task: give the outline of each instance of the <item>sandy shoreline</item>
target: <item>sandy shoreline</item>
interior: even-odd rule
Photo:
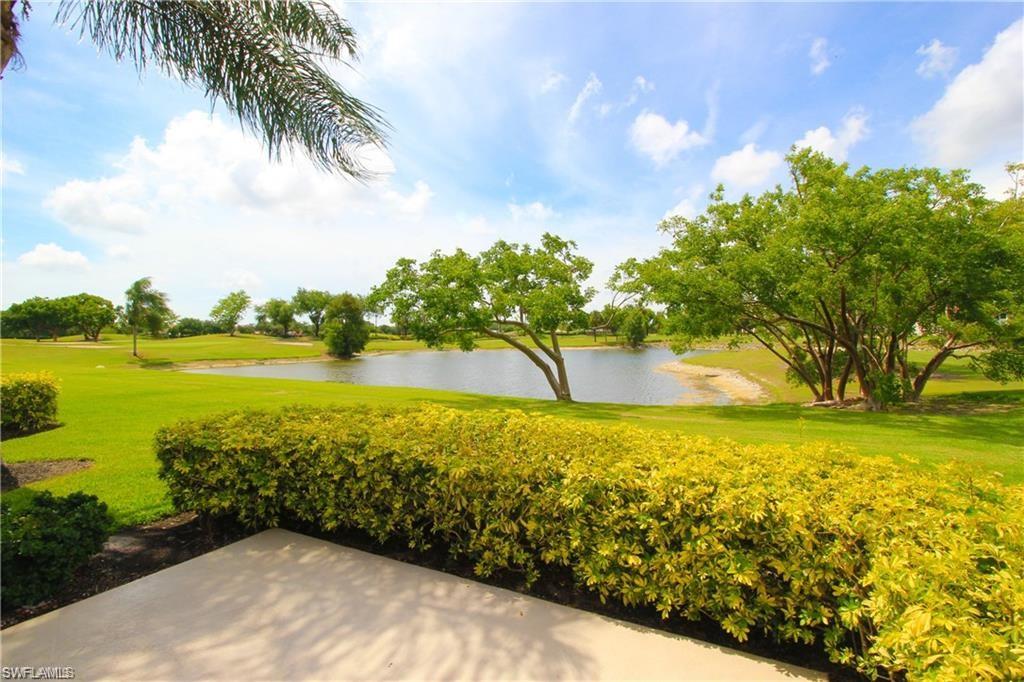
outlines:
[[[658,366],[657,370],[673,374],[683,384],[694,391],[678,400],[678,404],[707,404],[715,391],[725,394],[736,404],[752,404],[764,402],[767,398],[767,393],[761,385],[745,377],[737,370],[691,364],[680,360],[676,360]]]

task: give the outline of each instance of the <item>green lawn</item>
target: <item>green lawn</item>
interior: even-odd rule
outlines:
[[[87,348],[77,339],[61,343],[4,340],[0,345],[4,372],[50,370],[61,380],[60,428],[2,443],[3,457],[8,461],[85,457],[96,462],[92,468],[32,486],[61,493],[80,490],[95,494],[108,503],[119,522],[133,525],[171,513],[164,486],[156,476],[157,464],[151,447],[155,429],[178,419],[239,407],[274,407],[294,402],[408,404],[429,400],[462,409],[513,408],[590,420],[624,421],[647,428],[668,429],[747,442],[799,442],[828,439],[870,455],[908,455],[925,467],[957,458],[1003,474],[1007,482],[1024,483],[1024,389],[972,395],[979,408],[879,414],[806,408],[793,404],[738,407],[648,407],[605,404],[557,404],[552,401],[504,398],[429,390],[186,374],[167,369],[167,363],[205,360],[315,357],[322,352],[321,344],[253,336],[211,336],[176,340],[140,341],[147,363],[141,364],[130,357],[130,340],[118,336]],[[725,367],[725,358],[754,374],[757,355],[719,353],[700,357],[702,363]],[[998,387],[957,368],[941,391]],[[381,350],[420,347],[409,341],[375,341],[371,349]],[[566,344],[583,345],[585,337],[575,337]],[[1002,403],[992,409],[987,402]]]

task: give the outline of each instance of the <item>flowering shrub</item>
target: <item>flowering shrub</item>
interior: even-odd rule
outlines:
[[[3,375],[0,379],[0,427],[7,434],[32,433],[56,425],[58,386],[56,379],[47,372],[38,373],[20,373]]]
[[[755,628],[784,641],[821,642],[834,660],[870,673],[906,674],[914,678],[1022,678],[1024,667],[1024,490],[1005,487],[987,477],[959,475],[953,468],[938,475],[915,472],[886,459],[857,456],[828,443],[801,447],[751,445],[505,411],[462,412],[431,406],[415,409],[293,407],[277,412],[237,412],[178,424],[157,433],[157,452],[174,501],[181,510],[232,515],[253,526],[269,526],[288,516],[330,528],[358,528],[381,540],[401,536],[414,548],[442,541],[452,554],[470,559],[482,577],[499,570],[520,571],[530,583],[546,563],[570,566],[580,586],[627,605],[654,605],[663,615],[708,616],[741,641]]]

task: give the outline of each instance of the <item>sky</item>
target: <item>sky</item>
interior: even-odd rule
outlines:
[[[2,305],[36,295],[57,296],[87,291],[120,303],[130,282],[150,275],[180,316],[204,317],[223,294],[243,287],[256,301],[289,296],[299,287],[366,293],[400,257],[425,258],[435,250],[481,250],[497,240],[534,243],[545,230],[576,241],[581,252],[596,263],[592,284],[601,289],[616,265],[627,258],[651,256],[668,241],[657,225],[668,215],[696,216],[720,182],[732,198],[787,182],[785,155],[794,146],[810,146],[856,167],[931,166],[966,169],[997,198],[1008,186],[1003,164],[1024,159],[1024,7],[1020,4],[387,4],[337,3],[338,10],[356,29],[361,59],[331,70],[350,91],[381,109],[392,127],[387,149],[363,152],[377,179],[365,185],[315,169],[301,153],[271,161],[258,138],[242,131],[225,107],[152,69],[140,75],[131,64],[119,64],[53,21],[53,6],[38,1],[23,31],[24,69],[5,73],[2,83]]]

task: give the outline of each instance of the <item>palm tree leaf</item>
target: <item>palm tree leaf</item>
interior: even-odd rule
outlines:
[[[141,72],[150,63],[189,84],[203,88],[209,98],[221,101],[238,117],[243,127],[262,136],[271,156],[278,159],[283,149],[302,148],[321,168],[340,171],[360,180],[370,175],[357,154],[366,145],[384,146],[388,126],[378,109],[349,94],[325,69],[320,59],[356,59],[355,35],[351,27],[324,2],[305,0],[257,1],[253,0],[107,0],[62,0],[57,21],[75,27],[116,59],[133,61]]]

